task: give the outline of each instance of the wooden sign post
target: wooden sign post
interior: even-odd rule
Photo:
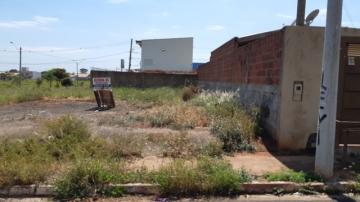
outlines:
[[[107,109],[114,108],[115,106],[115,104],[112,91],[111,78],[109,77],[97,77],[92,79],[92,83],[93,89],[97,103],[98,107],[101,109]]]

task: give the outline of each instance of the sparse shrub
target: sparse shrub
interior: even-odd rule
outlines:
[[[184,87],[182,97],[183,101],[185,101],[185,102],[190,100],[190,99],[194,98],[196,94],[200,93],[200,88],[193,85],[189,85],[189,86]]]
[[[1,141],[0,146],[0,187],[16,185],[27,185],[36,183],[40,183],[45,181],[49,175],[53,174],[54,170],[53,170],[51,165],[52,161],[51,157],[47,154],[45,148],[40,144],[44,143],[37,139],[32,137],[24,140],[5,140]]]
[[[251,110],[248,112],[242,109],[238,103],[238,92],[204,91],[196,98],[191,102],[194,104],[205,108],[211,121],[211,131],[216,137],[220,139],[223,144],[223,150],[227,152],[246,151],[251,152],[255,151],[255,147],[253,145],[255,138],[255,134],[261,130],[259,130],[258,121],[257,110]]]
[[[255,151],[255,149],[251,144],[251,140],[247,139],[244,137],[242,129],[237,120],[232,120],[230,119],[226,120],[222,120],[214,121],[213,125],[211,129],[212,133],[223,142],[223,150],[226,152],[246,151],[251,152]]]
[[[147,144],[157,151],[161,152],[164,157],[181,158],[190,158],[202,156],[221,156],[222,152],[222,145],[219,140],[215,138],[211,138],[200,135],[196,136],[190,134],[183,130],[180,134],[150,134],[146,135],[146,139],[145,140]]]
[[[236,103],[232,102],[224,102],[216,106],[211,113],[212,119],[211,129],[212,133],[222,141],[224,151],[226,152],[247,151],[252,152],[256,149],[252,145],[255,135],[256,122],[239,107]]]
[[[90,132],[89,132],[86,124],[82,121],[70,115],[66,115],[61,117],[54,120],[51,120],[45,123],[47,134],[53,138],[58,139],[63,139],[67,137],[70,137],[78,141],[86,140],[91,137],[90,136]]]
[[[163,154],[165,157],[169,156],[175,158],[180,158],[184,157],[193,156],[196,154],[196,149],[195,145],[191,142],[189,140],[186,133],[182,133],[178,135],[172,135],[172,138],[169,138],[164,144]]]
[[[282,171],[273,173],[269,173],[265,175],[265,179],[269,181],[287,181],[299,183],[312,182],[316,181],[317,182],[322,182],[323,180],[321,177],[313,173],[307,173],[302,171],[298,172],[291,170],[285,170],[287,171]]]
[[[42,79],[41,78],[37,78],[39,79],[36,79],[36,86],[39,88],[40,87],[42,83]]]
[[[144,140],[140,139],[141,138],[136,138],[132,135],[118,135],[120,136],[113,137],[109,140],[107,142],[107,149],[111,155],[112,158],[118,159],[122,157],[141,157],[142,155],[142,150],[145,144]]]
[[[99,161],[83,161],[78,163],[72,168],[67,172],[55,181],[55,190],[57,193],[59,198],[65,199],[76,198],[81,198],[93,196],[113,196],[117,197],[123,195],[123,190],[118,188],[117,189],[109,187],[110,183],[118,181],[119,176],[115,175],[111,170],[111,169]]]
[[[201,194],[218,195],[230,195],[239,193],[240,184],[251,181],[250,175],[244,170],[240,171],[233,170],[230,164],[219,159],[205,158],[205,157],[199,159],[194,165],[182,160],[177,160],[173,163],[162,168],[154,174],[154,181],[160,185],[162,190],[162,193],[166,195],[197,195]]]
[[[213,157],[217,156],[221,156],[221,155],[223,152],[222,147],[223,149],[223,145],[220,142],[215,140],[216,141],[212,141],[203,148],[203,151],[204,155]]]
[[[65,78],[61,80],[61,85],[65,87],[68,87],[73,85],[73,81],[69,78]]]
[[[152,114],[153,115],[148,116],[148,119],[152,127],[164,127],[168,126],[174,122],[174,118],[172,116],[171,112],[167,111],[159,111]]]
[[[38,91],[40,90],[33,89],[31,90],[19,90],[22,92],[18,94],[16,98],[16,102],[25,102],[30,101],[41,100],[43,96],[42,92]]]
[[[154,108],[147,111],[147,119],[152,127],[170,127],[176,129],[192,129],[196,127],[203,127],[207,125],[208,121],[205,110],[203,108],[195,106],[184,104],[175,105],[171,106],[166,105]]]
[[[354,192],[356,193],[360,193],[360,174],[358,174],[356,178],[356,182],[354,186]]]
[[[122,88],[114,88],[113,90],[114,94],[118,99],[122,100],[127,101],[132,104],[136,104],[147,103],[151,105],[157,105],[171,103],[180,103],[181,101],[181,95],[182,91],[181,88],[159,87],[161,88],[142,88],[144,89],[137,88],[133,88],[126,87]]]
[[[66,115],[59,118],[45,122],[45,135],[44,139],[47,143],[46,145],[48,153],[57,160],[61,160],[68,159],[72,160],[77,158],[92,157],[101,152],[105,152],[104,149],[106,147],[104,141],[97,139],[91,139],[90,136],[90,132],[89,132],[86,124],[80,120],[70,115]]]
[[[11,85],[20,85],[21,81],[21,76],[19,75],[12,77],[11,83],[13,84]]]

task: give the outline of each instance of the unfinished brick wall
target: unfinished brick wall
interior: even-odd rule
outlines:
[[[91,78],[96,77],[111,77],[112,87],[137,87],[142,88],[155,87],[170,86],[175,87],[184,86],[186,82],[188,82],[196,84],[198,79],[196,74],[192,73],[182,74],[171,73],[149,72],[125,72],[103,71],[91,71]]]
[[[279,30],[268,34],[262,37],[245,42],[241,42],[240,38],[234,38],[212,52],[211,57],[209,62],[201,66],[198,70],[199,81],[228,83],[239,84],[249,84],[272,85],[279,85],[280,81],[283,46],[283,30]]]

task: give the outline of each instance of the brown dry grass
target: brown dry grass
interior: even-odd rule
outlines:
[[[192,129],[196,127],[204,127],[208,126],[209,122],[205,109],[202,107],[190,105],[190,104],[183,103],[176,105],[169,105],[157,106],[150,109],[145,112],[145,115],[151,126],[156,127],[171,127],[177,129]]]

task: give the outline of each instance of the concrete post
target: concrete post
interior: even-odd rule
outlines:
[[[316,148],[315,167],[315,172],[325,177],[330,177],[333,175],[336,133],[336,116],[337,104],[338,82],[339,67],[340,53],[341,31],[342,7],[343,0],[328,0],[326,25],[323,58],[320,103],[318,128],[318,132]]]
[[[306,4],[306,0],[298,0],[297,11],[296,25],[299,26],[304,26],[305,22],[305,16]]]

